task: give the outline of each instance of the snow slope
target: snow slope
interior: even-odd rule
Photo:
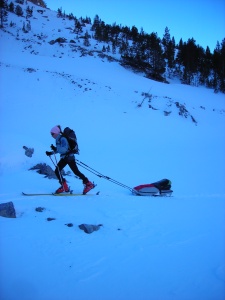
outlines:
[[[225,105],[223,94],[214,94],[212,90],[173,83],[167,84],[152,81],[125,69],[116,62],[109,62],[107,58],[99,57],[98,51],[86,56],[79,46],[83,48],[82,39],[75,44],[51,45],[47,42],[64,36],[68,41],[77,37],[68,29],[74,25],[70,21],[56,18],[56,12],[47,9],[43,15],[37,12],[38,7],[34,6],[34,14],[31,20],[31,32],[24,34],[21,29],[25,19],[9,13],[9,23],[11,19],[16,25],[0,31],[1,100],[0,136],[1,140],[0,155],[0,176],[1,184],[0,203],[13,201],[17,215],[16,220],[0,217],[1,239],[0,260],[1,264],[0,285],[0,297],[4,300],[27,299],[42,300],[136,299],[147,300],[221,300],[225,298],[225,237],[224,222],[225,177],[224,136]],[[54,141],[48,132],[56,123],[74,128],[78,137],[80,152],[78,159],[100,172],[131,187],[167,178],[172,181],[173,197],[164,198],[134,197],[130,191],[81,169],[97,186],[92,194],[100,190],[100,196],[90,195],[78,197],[23,197],[20,192],[53,192],[58,186],[58,181],[47,179],[35,172],[27,170],[39,162],[53,166],[45,152]],[[78,224],[103,224],[100,230],[89,235],[79,229]],[[82,192],[82,183],[72,175],[66,178],[75,192]],[[24,155],[23,145],[34,148],[34,154],[31,159]],[[179,109],[175,103],[182,104],[188,111],[186,118],[179,115]],[[90,49],[101,50],[103,45],[92,40]],[[36,207],[45,207],[44,212],[36,212]],[[48,217],[56,219],[50,222],[46,221]],[[66,227],[67,223],[73,223],[73,227]],[[144,92],[151,96],[145,99]]]

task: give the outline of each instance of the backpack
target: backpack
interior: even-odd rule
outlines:
[[[69,144],[69,147],[71,151],[70,152],[75,154],[79,154],[79,150],[76,136],[75,132],[71,128],[67,127],[63,130],[62,135],[63,136],[67,139],[67,140]]]

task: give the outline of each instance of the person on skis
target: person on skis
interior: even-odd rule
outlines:
[[[56,141],[56,146],[52,145],[51,146],[52,151],[46,151],[46,156],[50,156],[55,153],[59,153],[60,155],[60,160],[57,165],[55,171],[55,173],[61,185],[56,191],[55,193],[58,193],[69,192],[69,188],[66,181],[62,176],[61,171],[68,164],[70,168],[76,176],[77,176],[82,180],[84,185],[83,194],[85,194],[94,188],[94,184],[91,182],[89,180],[85,175],[80,172],[78,168],[76,163],[74,153],[70,152],[69,144],[66,138],[62,134],[61,127],[58,125],[52,128],[50,132],[52,136]]]

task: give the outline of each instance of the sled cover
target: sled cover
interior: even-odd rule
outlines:
[[[173,191],[171,189],[171,181],[167,179],[162,179],[162,180],[149,184],[144,184],[137,186],[133,188],[133,193],[137,195],[146,196],[153,196],[160,195],[162,196],[167,195],[165,196],[171,195]]]

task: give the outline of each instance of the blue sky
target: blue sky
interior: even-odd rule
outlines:
[[[46,0],[47,5],[50,9],[55,10],[62,7],[63,11],[67,13],[72,13],[77,17],[90,17],[92,20],[97,13],[103,22],[110,24],[115,23],[131,27],[134,25],[139,29],[142,27],[146,33],[157,32],[159,37],[162,38],[165,31],[165,26],[169,27],[171,38],[173,35],[177,44],[181,37],[185,42],[190,38],[194,38],[198,44],[204,48],[209,47],[212,53],[215,48],[218,40],[220,44],[225,36],[225,0],[190,0],[186,1],[174,0],[162,0],[158,1],[144,0],[116,0],[112,1],[100,0]]]

